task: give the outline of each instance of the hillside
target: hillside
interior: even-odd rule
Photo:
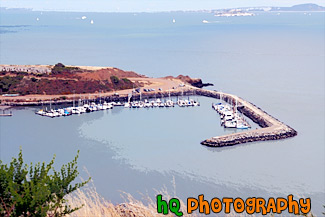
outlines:
[[[301,11],[307,12],[318,11],[325,11],[325,7],[320,6],[316,4],[314,4],[308,3],[310,4],[305,4],[295,5],[291,7],[272,7],[271,11],[298,11],[296,12]]]
[[[79,67],[64,66],[63,64],[59,63],[52,67],[50,73],[38,73],[31,71],[31,72],[27,70],[21,71],[22,67],[10,68],[6,70],[3,69],[0,73],[0,94],[18,94],[22,95],[33,94],[45,94],[50,95],[89,93],[104,92],[128,89],[141,86],[141,84],[137,82],[132,82],[127,78],[145,77],[143,76],[131,71],[125,71],[115,68],[102,68],[94,70],[86,69]]]

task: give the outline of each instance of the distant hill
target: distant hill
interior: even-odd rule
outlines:
[[[303,4],[295,5],[291,7],[273,7],[272,6],[271,11],[309,11],[307,12],[316,11],[325,11],[325,7],[320,6],[316,4],[312,4],[310,3],[308,4]]]

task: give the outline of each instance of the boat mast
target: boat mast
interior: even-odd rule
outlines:
[[[170,89],[169,90],[169,100],[171,100]]]
[[[236,112],[235,110],[236,113],[236,117],[237,115],[237,97],[236,100],[236,108],[235,106]]]
[[[73,109],[75,106],[75,89],[74,91],[73,104]]]

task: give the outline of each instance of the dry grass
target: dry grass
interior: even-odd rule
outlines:
[[[143,217],[164,216],[168,217],[177,215],[170,213],[168,215],[158,214],[156,207],[156,201],[154,201],[147,195],[143,195],[143,201],[147,201],[145,205],[142,201],[136,199],[131,195],[127,193],[123,193],[121,195],[125,202],[120,204],[116,205],[108,201],[98,194],[94,185],[91,181],[86,188],[85,186],[82,190],[78,189],[75,193],[66,197],[68,204],[74,207],[79,207],[83,205],[84,206],[67,217]],[[247,216],[253,217],[261,216],[263,215],[252,215],[238,214],[234,212],[227,215],[222,213],[218,215],[213,213],[208,216],[242,217]],[[206,215],[197,213],[187,214],[186,209],[186,204],[180,200],[181,204],[181,208],[180,211],[182,211],[185,217],[189,217],[206,216]],[[168,200],[167,201],[176,196],[170,196],[170,195],[166,188],[162,189],[164,190],[156,191],[157,193],[163,195],[164,200]],[[314,215],[308,215],[308,217],[312,217]],[[275,216],[271,214],[270,216]],[[282,215],[284,217],[287,215]]]
[[[89,183],[88,187],[84,187],[82,190],[78,189],[75,193],[66,197],[69,203],[72,207],[76,207],[84,205],[82,208],[73,213],[68,216],[71,217],[87,217],[91,216],[95,217],[116,217],[139,216],[144,216],[142,217],[151,216],[165,216],[157,214],[155,206],[155,202],[148,197],[144,198],[148,203],[147,205],[131,196],[131,195],[124,192],[122,196],[126,202],[116,205],[106,200],[101,196],[97,193],[96,189],[93,184],[94,183]],[[172,215],[166,215],[169,216],[174,216]]]

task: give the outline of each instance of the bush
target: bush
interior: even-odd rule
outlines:
[[[64,73],[62,72],[72,73],[77,70],[81,70],[77,67],[67,67],[61,63],[57,63],[52,69],[51,72],[53,75],[60,74]]]
[[[59,217],[74,212],[82,207],[71,208],[71,206],[67,205],[64,197],[74,191],[80,188],[90,181],[90,177],[88,180],[81,183],[71,184],[79,174],[77,170],[77,161],[79,154],[79,150],[74,160],[62,166],[60,172],[55,171],[53,167],[55,156],[53,158],[47,165],[44,162],[29,166],[23,163],[22,151],[21,149],[17,159],[14,157],[9,165],[3,164],[0,159],[0,216],[33,216],[37,217],[52,216]]]
[[[113,84],[117,85],[119,82],[119,78],[116,76],[112,76],[110,77]]]
[[[25,76],[19,75],[18,75],[14,77],[10,76],[8,76],[0,77],[0,92],[9,92],[11,88],[15,87],[16,85],[20,83],[20,82],[23,78]]]
[[[123,81],[127,84],[131,83],[131,81],[130,80],[126,78],[122,78]]]

